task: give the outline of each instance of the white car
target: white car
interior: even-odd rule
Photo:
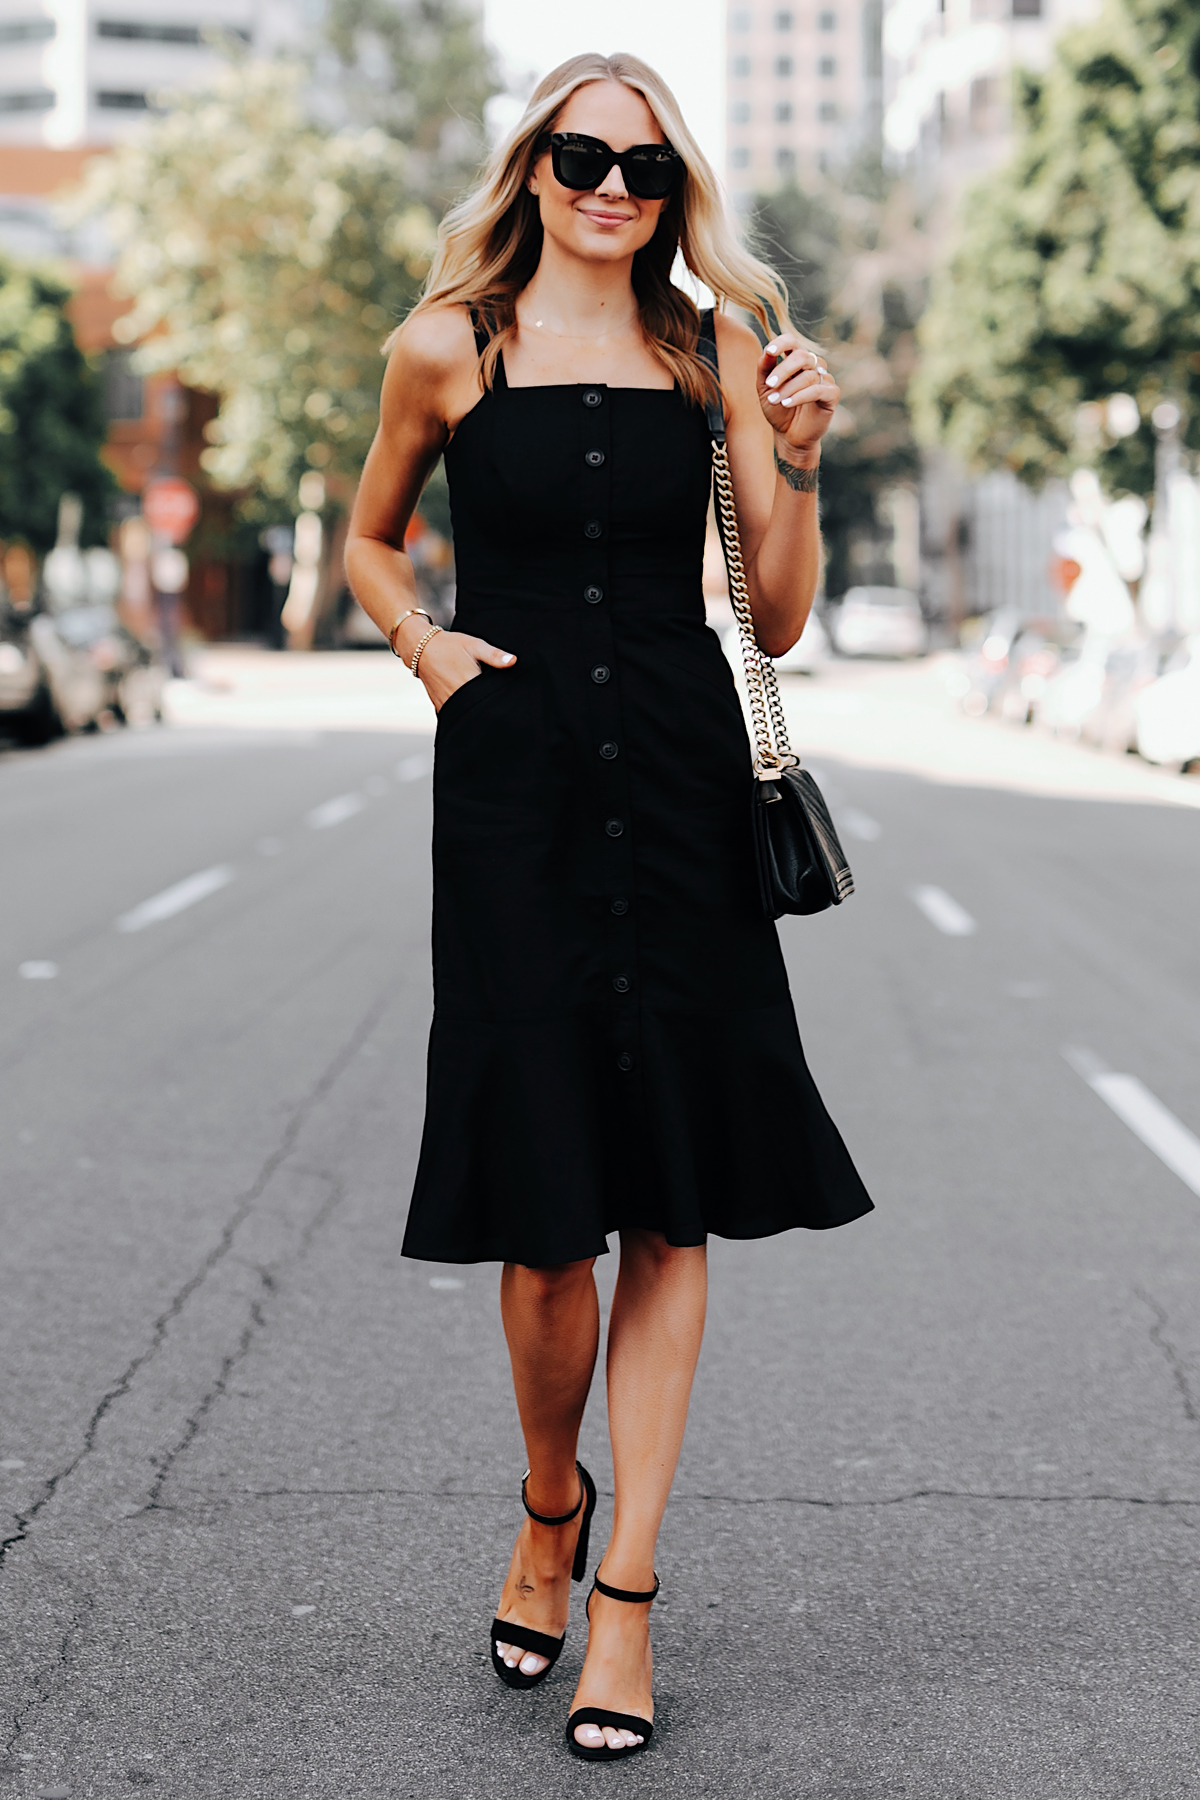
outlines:
[[[1139,692],[1134,703],[1137,750],[1144,758],[1152,763],[1184,767],[1200,759],[1200,633],[1188,638],[1175,654],[1163,675]]]
[[[929,633],[917,596],[910,591],[895,587],[863,586],[849,589],[840,603],[830,609],[831,633],[834,648],[841,655],[904,657],[925,655],[929,646]]]

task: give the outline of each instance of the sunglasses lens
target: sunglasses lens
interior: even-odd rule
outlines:
[[[559,147],[556,159],[556,175],[562,184],[571,188],[583,190],[594,188],[605,176],[607,169],[604,153],[585,145],[566,144]]]
[[[631,191],[641,198],[663,198],[670,193],[675,183],[677,160],[670,152],[658,153],[651,147],[626,156],[623,160],[623,171]]]

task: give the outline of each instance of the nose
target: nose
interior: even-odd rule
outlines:
[[[628,194],[621,172],[619,164],[615,163],[601,183],[597,184],[595,191],[598,196],[617,198],[627,198]]]

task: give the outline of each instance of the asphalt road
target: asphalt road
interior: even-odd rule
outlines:
[[[1182,1125],[1176,1164],[1200,1132],[1200,814],[1176,806],[1038,797],[823,761],[860,887],[839,912],[782,926],[809,1060],[877,1199],[875,1216],[837,1233],[712,1246],[713,1302],[689,1433],[660,1553],[663,1595],[654,1613],[659,1721],[652,1752],[618,1768],[579,1765],[560,1736],[584,1634],[581,1593],[557,1674],[531,1696],[503,1690],[487,1668],[486,1633],[518,1515],[522,1456],[489,1266],[445,1271],[398,1257],[418,1133],[427,1011],[429,739],[370,733],[181,732],[76,742],[0,759],[0,1107],[4,1207],[0,1795],[269,1800],[713,1795],[728,1800],[1176,1800],[1200,1793],[1200,1705],[1196,1683],[1200,1523],[1200,1197],[1104,1100],[1099,1068],[1134,1076]],[[581,1451],[610,1494],[601,1391],[595,1393]],[[765,1102],[746,1132],[788,1129]]]

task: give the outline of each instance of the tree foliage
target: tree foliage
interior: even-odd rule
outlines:
[[[1153,443],[1148,414],[1164,396],[1177,400],[1189,415],[1188,442],[1200,448],[1200,11],[1191,0],[1108,0],[1097,21],[1062,38],[1047,72],[1017,77],[1017,142],[1011,161],[972,194],[953,257],[939,275],[921,330],[922,365],[913,390],[919,432],[927,442],[941,442],[976,468],[1008,466],[1032,486],[1090,460],[1110,487],[1148,493],[1153,484]],[[1102,403],[1116,391],[1135,395],[1143,422],[1140,432],[1119,440],[1105,432]]]
[[[300,474],[313,467],[350,485],[356,479],[374,430],[382,366],[380,341],[415,300],[435,240],[435,219],[413,195],[407,151],[380,127],[330,132],[312,123],[305,106],[305,71],[277,63],[228,64],[211,92],[178,96],[174,107],[94,166],[83,205],[105,211],[118,248],[116,281],[135,304],[118,326],[146,369],[173,369],[189,385],[214,392],[221,402],[202,464],[217,485],[252,491],[250,511],[293,506]]]
[[[758,200],[751,225],[755,244],[787,282],[793,321],[824,349],[842,390],[842,402],[822,451],[821,516],[827,551],[826,585],[832,594],[842,592],[852,578],[851,551],[885,535],[876,511],[883,491],[916,478],[918,458],[906,397],[915,362],[915,326],[924,298],[925,251],[904,183],[887,178],[876,159],[866,158],[815,195],[790,187]]]
[[[82,542],[86,545],[106,542],[108,527],[107,504],[117,484],[99,456],[108,430],[100,384],[78,346],[66,311],[72,290],[53,271],[0,259],[0,537],[20,539],[43,553],[55,543],[59,500],[65,490],[78,494],[83,503]]]
[[[438,216],[474,172],[487,150],[484,116],[486,101],[501,89],[492,55],[484,43],[478,10],[453,0],[331,0],[323,22],[324,36],[335,63],[338,104],[357,124],[376,124],[407,147],[413,185]]]

